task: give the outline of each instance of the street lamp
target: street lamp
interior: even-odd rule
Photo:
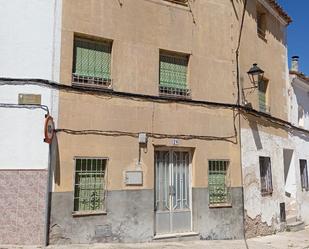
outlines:
[[[258,64],[256,63],[253,64],[253,65],[247,73],[249,77],[252,84],[256,87],[257,87],[259,82],[262,77],[263,79],[264,73],[264,71],[256,65]]]

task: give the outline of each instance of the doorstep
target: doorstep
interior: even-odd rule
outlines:
[[[199,233],[193,232],[189,232],[185,233],[173,233],[165,234],[155,235],[153,239],[153,240],[157,241],[162,240],[169,240],[171,239],[182,240],[186,238],[190,239],[199,239]]]

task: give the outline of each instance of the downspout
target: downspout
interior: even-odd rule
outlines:
[[[45,231],[44,246],[48,246],[49,242],[49,228],[50,224],[51,200],[51,183],[52,171],[51,167],[52,157],[52,147],[53,141],[49,146],[48,160],[47,179],[46,197],[45,210],[45,225],[44,223]]]
[[[240,107],[242,104],[241,97],[242,99],[242,89],[240,83],[240,78],[239,57],[239,53],[241,42],[242,33],[244,24],[245,15],[247,4],[247,0],[245,0],[244,3],[243,11],[242,16],[240,29],[239,34],[238,43],[236,51],[236,63],[237,69],[236,67],[237,77],[237,105]],[[246,238],[245,221],[245,210],[244,185],[243,174],[242,157],[242,153],[241,132],[241,119],[240,108],[238,108],[239,138],[239,146],[240,156],[241,176],[242,193],[243,213],[243,233],[245,244],[247,249],[249,249]]]

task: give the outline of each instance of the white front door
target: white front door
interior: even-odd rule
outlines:
[[[190,152],[170,149],[165,150],[159,150],[155,152],[155,178],[156,182],[155,201],[155,208],[156,224],[155,233],[157,234],[176,233],[191,232],[191,191],[190,184],[191,180],[190,173]]]

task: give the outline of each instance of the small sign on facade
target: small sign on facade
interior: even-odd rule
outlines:
[[[39,94],[19,94],[18,97],[18,104],[23,105],[40,105],[41,103],[41,95]]]
[[[45,120],[44,131],[44,142],[49,143],[47,144],[51,144],[53,139],[55,127],[53,119],[51,116],[47,115]]]
[[[126,171],[125,174],[125,184],[130,186],[131,185],[143,185],[143,171]]]
[[[179,145],[179,140],[177,139],[173,139],[172,142],[173,145]]]

